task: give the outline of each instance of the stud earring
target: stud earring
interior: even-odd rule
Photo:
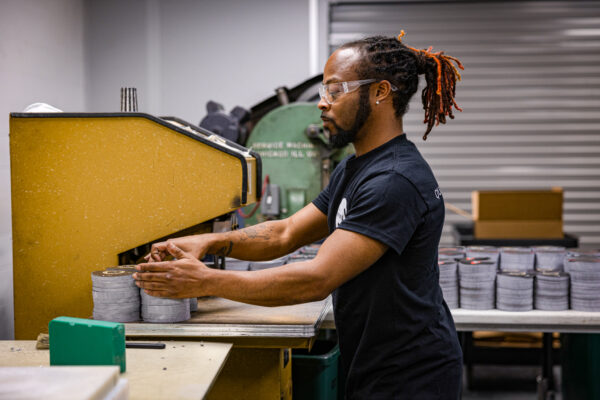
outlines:
[[[380,102],[378,99],[376,102],[376,105],[379,105],[380,103]]]

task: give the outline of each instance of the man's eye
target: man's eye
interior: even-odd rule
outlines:
[[[337,94],[343,91],[343,90],[339,84],[331,84],[329,87],[329,92]]]

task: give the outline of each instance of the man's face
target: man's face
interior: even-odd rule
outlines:
[[[322,99],[319,103],[319,107],[322,111],[321,117],[324,128],[329,134],[329,140],[333,147],[340,148],[356,140],[371,112],[369,97],[369,86],[365,85],[352,92],[340,94],[331,105]],[[351,48],[336,50],[329,59],[324,70],[324,84],[352,81],[359,79],[354,67],[361,57],[356,50]]]

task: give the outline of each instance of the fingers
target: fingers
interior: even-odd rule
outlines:
[[[141,281],[152,282],[150,281],[159,282],[166,282],[171,278],[170,273],[151,272],[148,272],[144,273],[135,273],[133,277],[137,281]]]
[[[167,246],[167,242],[159,242],[152,244],[151,250],[149,254],[143,257],[148,262],[153,262],[151,261],[159,262],[164,260],[167,254],[166,248]]]
[[[144,281],[136,281],[136,285],[142,289],[147,294],[155,297],[172,298],[186,298],[189,296],[185,296],[180,293],[175,293],[169,285],[169,284],[164,282]]]
[[[161,282],[139,281],[136,281],[136,285],[143,290],[148,294],[157,297],[169,297],[174,296],[172,292],[165,282]],[[159,293],[161,294],[154,294]]]
[[[135,269],[142,272],[166,272],[172,270],[172,261],[164,261],[162,262],[153,262],[138,264]]]
[[[189,258],[193,259],[195,258],[188,254],[171,242],[167,242],[166,250],[167,250],[169,254],[170,254],[177,259]]]

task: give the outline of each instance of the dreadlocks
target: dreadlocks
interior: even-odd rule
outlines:
[[[418,74],[425,74],[426,85],[422,92],[422,102],[425,113],[424,123],[428,125],[422,140],[426,140],[434,125],[446,123],[446,116],[453,119],[452,107],[462,111],[455,101],[455,89],[456,81],[461,79],[458,69],[452,64],[452,60],[460,69],[464,69],[459,60],[441,52],[433,53],[431,48],[423,50],[405,46],[401,41],[404,31],[397,38],[374,36],[344,44],[341,48],[357,48],[365,55],[364,60],[358,67],[358,72],[360,79],[368,79],[387,80],[399,89],[393,93],[393,103],[396,117],[400,118],[406,113],[409,101],[416,91],[418,86]]]

